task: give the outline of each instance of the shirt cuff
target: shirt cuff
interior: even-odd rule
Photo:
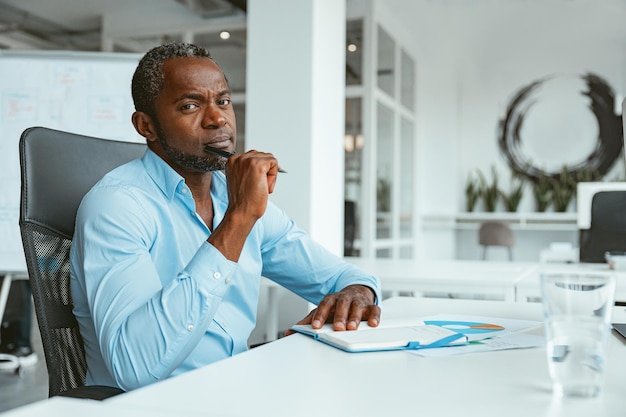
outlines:
[[[209,293],[222,296],[232,281],[234,274],[237,269],[237,263],[231,261],[227,259],[213,246],[207,242],[204,242],[184,269],[183,274],[198,280],[201,286],[206,289]]]

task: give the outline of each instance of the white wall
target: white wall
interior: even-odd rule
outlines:
[[[475,0],[469,1],[377,0],[380,15],[411,31],[413,53],[417,60],[417,136],[419,153],[418,164],[418,201],[420,213],[453,213],[464,210],[464,188],[468,172],[479,169],[490,179],[492,165],[497,167],[501,186],[507,187],[509,179],[509,167],[497,144],[497,127],[511,98],[519,89],[540,78],[553,74],[571,74],[572,78],[590,71],[606,80],[621,98],[626,91],[626,3],[615,0],[545,1],[509,1]],[[524,126],[532,132],[541,134],[540,152],[557,160],[562,157],[566,162],[579,162],[595,141],[596,121],[592,114],[579,109],[573,118],[569,112],[573,93],[556,103],[549,118],[528,118]],[[473,233],[423,230],[419,253],[420,257],[441,258],[460,256],[471,257],[476,247],[476,237]],[[577,233],[545,235],[529,245],[544,244],[543,240],[577,240]],[[526,212],[535,210],[529,188],[518,210]],[[624,178],[623,157],[609,177],[615,179]],[[523,256],[531,257],[537,254],[540,247],[534,247]],[[565,155],[564,149],[575,154]]]
[[[336,209],[343,206],[343,154],[345,79],[345,37],[346,7],[344,1],[330,0],[309,0],[296,2],[289,0],[249,0],[248,4],[247,79],[246,104],[246,148],[272,152],[288,173],[279,175],[275,189],[270,199],[287,213],[318,242],[335,254],[341,255],[343,250],[343,212]],[[281,288],[278,299],[281,306],[280,330],[284,330],[306,315],[309,306],[305,301]],[[262,336],[257,329],[250,339],[255,342]],[[260,305],[259,315],[261,327],[265,306]]]
[[[333,0],[311,0],[295,2],[288,0],[255,0],[248,3],[248,58],[246,102],[247,148],[272,152],[289,174],[280,175],[271,200],[284,210],[315,239],[332,252],[339,254],[343,251],[343,213],[335,209],[343,206],[343,153],[345,78],[345,2]]]

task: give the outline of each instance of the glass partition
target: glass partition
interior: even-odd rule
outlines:
[[[345,104],[345,120],[346,126],[344,140],[345,173],[344,182],[345,205],[344,222],[344,256],[357,256],[361,253],[359,243],[361,238],[360,221],[362,217],[362,184],[363,150],[365,143],[365,139],[362,128],[362,98],[348,98]]]
[[[378,38],[377,83],[378,87],[387,94],[393,97],[395,88],[395,42],[387,32],[379,26],[378,29]]]
[[[409,110],[414,110],[415,72],[415,67],[413,59],[403,50],[401,52],[401,79],[400,92],[401,104]]]
[[[375,19],[351,18],[346,25],[346,105],[344,145],[345,179],[344,185],[345,203],[344,255],[396,259],[414,257],[416,252],[415,244],[417,223],[415,195],[416,171],[414,164],[416,148],[415,96],[416,64],[410,53],[404,49],[393,35],[393,26],[386,27]]]
[[[393,110],[381,103],[377,105],[377,134],[376,193],[377,227],[376,238],[390,238],[392,231],[392,205],[394,138]]]
[[[359,85],[363,85],[363,20],[352,20],[347,22],[346,27],[346,86]]]
[[[400,217],[399,221],[401,238],[408,238],[413,236],[414,182],[414,163],[413,159],[414,155],[414,124],[409,120],[402,116],[400,137],[401,143],[400,160],[399,199]]]

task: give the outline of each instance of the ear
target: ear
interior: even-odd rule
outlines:
[[[154,123],[152,117],[146,113],[137,111],[132,114],[132,122],[135,129],[141,136],[145,137],[148,142],[153,142],[157,140],[157,135]]]

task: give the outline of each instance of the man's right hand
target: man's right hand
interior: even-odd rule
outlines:
[[[210,236],[208,242],[214,246],[229,260],[237,262],[246,239],[256,222],[266,211],[269,196],[273,191],[276,183],[278,171],[278,162],[272,154],[252,150],[240,155],[234,155],[228,158],[226,170],[229,204],[223,220]]]
[[[227,160],[226,171],[228,186],[229,204],[228,211],[241,212],[245,217],[250,216],[256,220],[264,214],[269,196],[273,191],[276,183],[278,171],[278,162],[272,154],[252,150],[240,155],[233,155]]]

